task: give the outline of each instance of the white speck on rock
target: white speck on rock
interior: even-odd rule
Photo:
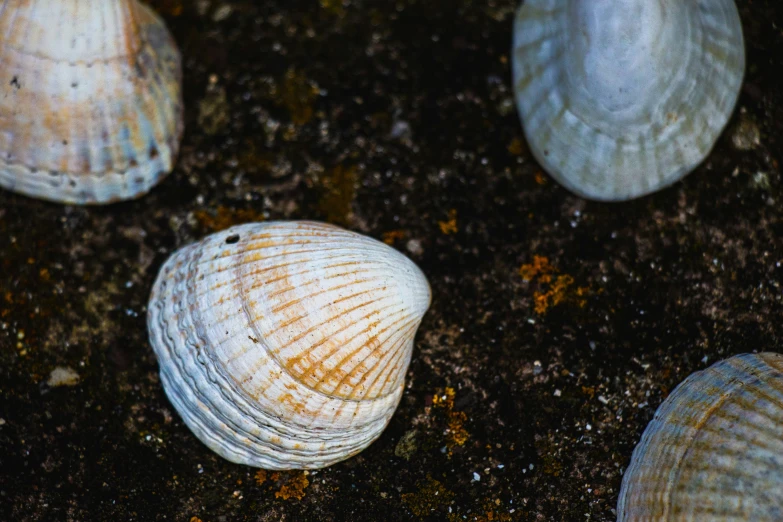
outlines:
[[[480,476],[477,472],[473,472],[473,481],[476,482],[480,481]]]

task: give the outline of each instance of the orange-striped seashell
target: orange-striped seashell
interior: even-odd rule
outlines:
[[[176,45],[160,18],[147,7],[135,0],[0,0],[0,69],[3,73],[0,89],[0,186],[32,197],[72,204],[102,204],[136,197],[147,192],[173,168],[182,132],[181,62]]]
[[[171,402],[196,436],[210,448],[230,461],[270,469],[323,468],[360,452],[381,434],[395,411],[402,394],[416,331],[432,299],[427,279],[413,262],[382,242],[330,225],[311,222],[269,222],[236,226],[175,252],[162,268],[153,288],[148,313],[149,338],[159,360],[163,386]]]
[[[783,356],[775,353],[741,354],[719,362],[704,370],[693,374],[680,384],[661,405],[645,431],[624,476],[617,509],[619,522],[634,521],[723,522],[736,521],[775,522],[783,520]]]

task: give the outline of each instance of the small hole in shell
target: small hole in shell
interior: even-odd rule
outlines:
[[[240,238],[240,237],[237,233],[226,238],[225,243],[228,244],[235,244],[239,242]]]
[[[159,152],[157,148],[154,146],[152,146],[149,151],[149,155],[151,159],[154,159],[158,157],[159,156]]]

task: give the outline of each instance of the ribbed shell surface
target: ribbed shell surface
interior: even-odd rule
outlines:
[[[618,521],[697,521],[701,522],[734,521],[770,522],[783,520],[783,356],[772,353],[739,355],[715,364],[706,370],[694,373],[678,386],[662,404],[646,429],[624,476],[618,504]]]
[[[428,281],[412,261],[387,245],[331,225],[311,222],[269,222],[232,227],[178,251],[164,264],[153,288],[148,315],[149,338],[159,360],[162,380],[167,395],[192,431],[209,447],[230,461],[270,469],[301,469],[326,467],[361,451],[380,435],[396,408],[402,394],[416,330],[431,301]]]
[[[694,169],[708,155],[733,111],[742,82],[745,60],[741,24],[734,0],[525,0],[518,10],[514,26],[512,66],[517,106],[531,151],[544,169],[566,188],[583,197],[598,200],[625,200],[642,196],[672,184]]]
[[[135,197],[145,193],[172,169],[182,132],[181,68],[179,51],[163,23],[149,8],[133,0],[0,0],[0,68],[4,74],[0,89],[0,186],[32,197],[73,204],[101,204]]]

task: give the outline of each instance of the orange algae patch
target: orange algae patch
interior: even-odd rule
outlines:
[[[322,187],[323,191],[318,202],[319,210],[325,215],[328,222],[343,225],[348,225],[354,216],[352,209],[356,191],[358,170],[356,166],[345,166],[339,165],[321,176]]]
[[[507,147],[509,153],[515,156],[521,156],[525,149],[523,142],[520,138],[514,138]]]
[[[519,272],[525,282],[533,281],[538,276],[541,283],[548,283],[551,279],[551,275],[554,271],[554,269],[547,258],[543,256],[534,255],[533,262],[529,264],[524,264],[520,267]]]
[[[407,493],[400,495],[403,501],[414,515],[421,517],[432,515],[432,512],[442,506],[448,505],[454,498],[454,493],[448,490],[437,480],[428,475],[426,481],[422,481],[417,484],[418,491],[414,493]]]
[[[443,234],[448,235],[454,234],[458,231],[457,222],[457,213],[456,209],[451,209],[448,213],[448,220],[444,221],[439,221],[438,224],[440,229]]]
[[[275,493],[275,498],[282,498],[283,500],[287,500],[293,498],[300,500],[306,495],[304,491],[309,485],[309,481],[306,476],[306,472],[303,471],[296,474],[281,486],[280,490]]]
[[[589,292],[589,287],[579,287],[573,288],[574,280],[572,276],[565,274],[560,276],[546,257],[535,255],[532,263],[522,265],[518,272],[525,282],[536,282],[539,286],[533,295],[535,313],[541,315],[547,312],[550,308],[566,302],[571,302],[583,308],[586,303],[585,297]]]
[[[464,445],[469,437],[469,433],[463,426],[467,421],[467,415],[461,411],[454,411],[454,400],[456,393],[454,389],[450,387],[446,387],[444,391],[436,393],[433,397],[433,406],[437,408],[441,408],[445,410],[447,418],[448,427],[446,431],[447,439],[447,445],[449,449],[449,455],[451,455],[451,448]]]
[[[267,478],[267,471],[262,469],[261,469],[256,472],[256,473],[254,477],[256,482],[258,485],[262,485],[266,482]]]
[[[201,210],[196,211],[194,215],[200,226],[205,229],[212,232],[223,230],[234,225],[254,222],[263,221],[264,217],[262,213],[253,210],[243,209],[232,209],[220,206],[213,211]]]
[[[279,472],[269,472],[265,470],[258,470],[254,477],[256,484],[260,486],[269,481],[268,490],[279,489],[275,493],[275,498],[280,498],[284,500],[294,499],[301,500],[305,495],[305,491],[310,483],[307,477],[309,473],[305,471]]]
[[[396,241],[404,238],[406,233],[404,230],[392,230],[382,234],[382,241],[388,245],[393,245]]]

